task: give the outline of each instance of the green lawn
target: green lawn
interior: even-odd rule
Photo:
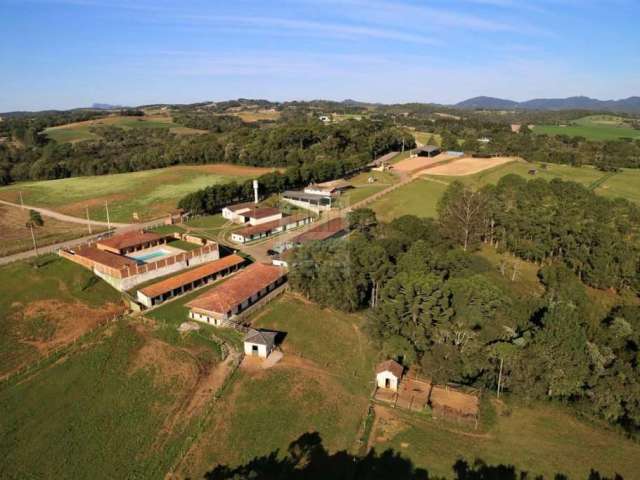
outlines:
[[[283,345],[284,352],[300,356],[320,367],[340,376],[347,389],[366,396],[370,391],[371,386],[370,382],[376,358],[376,354],[362,330],[364,321],[360,315],[351,315],[329,309],[324,309],[313,303],[308,303],[292,295],[285,295],[267,306],[257,314],[253,326],[287,332]]]
[[[242,180],[263,173],[268,170],[220,165],[204,165],[202,166],[182,166],[128,173],[33,182],[26,182],[0,188],[0,199],[19,202],[19,192],[23,193],[24,204],[45,207],[50,207],[61,212],[85,218],[87,206],[92,219],[106,221],[105,202],[108,202],[110,218],[112,222],[132,222],[134,211],[141,220],[162,216],[175,209],[180,198],[187,194],[210,185],[224,183],[234,180]]]
[[[607,179],[596,188],[595,192],[610,198],[621,197],[640,204],[640,170],[626,169],[612,176],[589,166],[577,167],[548,163],[544,169],[540,165],[523,162],[513,162],[469,176],[423,176],[377,200],[371,206],[382,220],[389,221],[402,215],[411,214],[421,217],[436,217],[437,202],[450,182],[459,181],[477,188],[489,184],[495,184],[504,176],[510,174],[518,175],[528,180],[541,178],[549,181],[555,178],[579,183],[587,187],[594,185],[601,179]],[[538,171],[535,176],[528,173],[533,167]]]
[[[580,421],[556,407],[548,405],[513,407],[509,416],[498,416],[496,423],[485,436],[465,435],[463,427],[405,414],[397,413],[402,422],[396,436],[375,446],[377,450],[392,448],[413,461],[417,466],[427,469],[430,476],[454,476],[452,467],[458,459],[463,458],[471,465],[478,458],[490,465],[512,465],[529,473],[528,479],[541,474],[552,480],[557,473],[565,474],[571,479],[587,479],[591,467],[611,479],[617,472],[627,479],[637,478],[640,467],[640,445],[604,428],[593,427]]]
[[[624,137],[631,138],[640,138],[640,130],[636,130],[625,123],[623,118],[610,115],[595,115],[581,118],[570,123],[565,126],[553,125],[536,125],[533,130],[536,134],[558,135],[581,136],[591,140],[613,140]]]
[[[145,116],[141,117],[123,116],[109,116],[98,119],[80,122],[48,128],[44,132],[49,138],[59,143],[74,142],[99,138],[99,134],[94,133],[90,130],[106,126],[113,126],[126,129],[137,128],[166,128],[179,127],[179,125],[175,124],[170,117],[160,116]]]
[[[269,370],[249,370],[241,369],[234,384],[216,406],[211,424],[200,439],[190,458],[183,462],[186,467],[183,473],[197,479],[218,464],[237,465],[258,456],[267,455],[278,450],[278,456],[283,455],[290,443],[306,432],[319,432],[326,448],[333,452],[340,450],[355,450],[358,431],[367,411],[368,395],[371,389],[376,353],[359,329],[363,325],[361,316],[343,314],[308,303],[286,294],[254,314],[253,326],[287,332],[282,347],[285,357]]]
[[[133,328],[121,322],[110,331],[63,361],[42,370],[20,383],[2,388],[0,396],[0,477],[10,479],[35,478],[144,478],[152,479],[163,478],[184,443],[184,424],[168,431],[162,427],[182,393],[182,379],[171,371],[162,372],[153,364],[138,364],[138,353],[145,342]],[[183,359],[176,357],[171,360],[178,372]]]
[[[441,135],[439,134],[432,133],[420,131],[414,131],[413,133],[415,138],[418,143],[424,144],[431,143],[439,146],[441,143]]]
[[[418,178],[410,183],[399,188],[375,201],[370,207],[375,211],[380,219],[384,221],[389,221],[400,216],[409,214],[421,217],[436,217],[437,213],[436,209],[438,200],[446,189],[447,185],[441,181],[432,181],[425,179]]]
[[[594,190],[597,194],[612,198],[613,197],[623,197],[640,205],[640,169],[624,169],[609,178],[601,185]]]
[[[100,318],[104,313],[99,310],[108,303],[119,305],[121,297],[117,291],[92,275],[90,271],[52,254],[39,259],[40,268],[35,269],[26,261],[14,263],[0,267],[0,375],[37,360],[41,354],[31,340],[56,341],[58,332],[61,336],[70,331],[74,331],[91,317]]]

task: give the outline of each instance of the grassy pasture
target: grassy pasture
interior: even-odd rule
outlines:
[[[628,169],[611,176],[592,167],[577,167],[555,164],[547,164],[547,169],[542,169],[540,165],[523,162],[512,162],[473,175],[452,177],[423,175],[414,181],[401,187],[373,203],[371,207],[376,211],[381,219],[387,221],[405,214],[411,214],[423,217],[436,217],[437,203],[449,183],[457,180],[475,187],[481,187],[488,184],[495,184],[504,176],[510,174],[518,175],[528,180],[541,178],[548,181],[557,178],[567,181],[573,181],[590,187],[600,180],[606,177],[605,181],[594,189],[596,193],[610,198],[621,197],[640,204],[640,171]],[[537,169],[537,173],[534,177],[528,173],[533,168]]]
[[[618,117],[610,115],[594,115],[581,118],[570,123],[565,126],[555,125],[536,125],[533,129],[534,133],[538,134],[557,135],[580,136],[592,140],[613,140],[624,137],[631,138],[640,138],[640,131],[629,126],[622,117]]]
[[[195,134],[202,133],[203,131],[187,128],[174,123],[170,116],[164,115],[152,115],[139,117],[129,116],[112,115],[103,118],[74,123],[48,128],[44,132],[49,138],[59,143],[74,142],[99,138],[99,134],[93,132],[90,130],[97,127],[110,126],[114,126],[125,129],[140,128],[159,128],[170,129],[171,133],[182,134]]]
[[[287,332],[282,347],[284,358],[269,370],[242,367],[235,382],[216,407],[212,422],[184,462],[185,469],[182,473],[196,479],[218,464],[236,465],[277,450],[283,453],[291,442],[306,432],[318,431],[326,447],[331,451],[354,448],[359,427],[366,412],[376,354],[360,329],[363,323],[360,316],[343,314],[311,304],[291,295],[284,295],[253,315],[253,326]]]
[[[420,131],[414,131],[413,134],[415,138],[418,143],[426,145],[431,138],[430,144],[441,145],[441,135],[439,134],[432,133]]]
[[[54,255],[47,255],[39,260],[40,268],[34,269],[28,262],[17,262],[0,267],[0,376],[38,359],[51,348],[64,344],[92,328],[102,319],[111,317],[120,310],[120,294],[104,282],[93,277],[90,271]]]
[[[26,226],[28,219],[28,210],[0,204],[0,230],[3,234],[0,238],[0,256],[5,256],[14,253],[32,249],[33,245],[30,231]],[[35,229],[36,242],[39,247],[84,236],[89,234],[87,227],[79,224],[65,222],[44,216],[44,225]],[[96,227],[92,227],[93,234],[101,230]]]
[[[176,408],[191,379],[190,374],[194,369],[190,359],[174,349],[160,345],[150,348],[141,335],[130,325],[122,323],[111,327],[107,335],[101,335],[68,357],[40,371],[20,383],[2,387],[0,393],[0,477],[9,478],[162,478],[176,457],[184,441],[185,424],[169,428],[164,424]]]
[[[0,188],[0,199],[18,203],[21,190],[25,204],[43,207],[49,207],[61,212],[80,217],[85,217],[85,207],[89,208],[91,219],[106,221],[105,201],[109,202],[110,221],[127,223],[133,221],[133,213],[136,211],[140,220],[146,220],[164,215],[175,209],[178,200],[186,194],[210,185],[235,180],[241,181],[269,171],[270,169],[217,164],[196,166],[179,166],[160,169],[118,174],[22,183]]]
[[[382,440],[375,443],[377,451],[392,448],[412,460],[417,466],[427,469],[430,477],[435,476],[454,477],[452,466],[462,456],[471,466],[477,458],[490,465],[512,465],[529,473],[528,479],[541,475],[550,479],[560,472],[572,479],[588,478],[591,467],[611,479],[617,472],[625,478],[635,478],[640,468],[640,445],[604,427],[599,428],[582,422],[560,408],[550,405],[532,405],[524,407],[514,406],[508,415],[498,415],[495,423],[486,434],[475,435],[473,431],[467,432],[463,427],[397,411],[390,413],[391,418],[385,423],[384,428],[373,432],[373,437]]]

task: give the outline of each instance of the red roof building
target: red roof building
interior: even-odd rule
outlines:
[[[258,263],[254,263],[233,277],[186,304],[190,311],[189,317],[196,320],[215,325],[221,325],[245,310],[278,287],[286,282],[286,271],[280,267]]]
[[[96,248],[117,254],[122,255],[147,248],[157,245],[166,243],[168,236],[142,230],[127,232],[115,235],[107,239],[101,240],[96,243]]]

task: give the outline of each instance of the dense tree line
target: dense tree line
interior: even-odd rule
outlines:
[[[371,210],[358,210],[348,217],[352,233],[349,239],[310,244],[294,251],[290,284],[309,298],[324,305],[348,311],[367,310],[369,332],[385,356],[397,359],[408,365],[417,363],[436,382],[453,382],[496,390],[501,362],[503,366],[502,383],[505,391],[522,398],[551,399],[566,402],[587,413],[599,415],[630,430],[640,428],[640,366],[637,361],[640,347],[640,308],[636,305],[619,305],[603,316],[590,299],[581,280],[558,258],[548,261],[540,271],[540,280],[545,289],[543,296],[518,294],[511,286],[511,277],[472,252],[471,243],[465,252],[458,239],[453,239],[439,222],[407,216],[395,220],[389,224],[379,224]]]
[[[550,182],[540,179],[527,181],[516,175],[509,175],[502,178],[496,186],[489,186],[476,191],[457,182],[448,187],[439,204],[439,218],[443,233],[465,249],[484,242],[508,251],[524,259],[542,264],[559,261],[565,264],[587,285],[597,288],[629,289],[640,293],[640,208],[624,199],[611,200],[597,195],[580,184],[555,179]]]
[[[276,167],[299,166],[316,162],[337,161],[363,163],[379,155],[400,147],[404,141],[410,147],[414,145],[410,133],[383,122],[363,121],[349,121],[334,125],[324,125],[313,118],[261,127],[245,124],[236,117],[184,113],[177,116],[187,125],[210,130],[209,134],[184,136],[172,134],[168,129],[124,129],[113,126],[96,126],[91,130],[99,137],[95,140],[60,144],[46,139],[40,132],[52,123],[38,117],[9,119],[3,123],[7,136],[0,146],[0,181],[4,184],[14,181],[62,178],[73,176],[118,173],[182,164],[225,163]],[[202,117],[212,122],[200,124]]]

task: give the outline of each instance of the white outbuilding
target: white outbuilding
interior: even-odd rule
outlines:
[[[399,383],[403,373],[403,367],[397,362],[393,360],[386,360],[378,365],[376,369],[376,380],[378,388],[386,389],[390,390],[397,391]]]
[[[254,329],[250,329],[248,333],[245,335],[244,342],[244,349],[245,355],[252,356],[257,356],[261,358],[267,358],[274,348],[277,334],[276,332],[264,331]]]

